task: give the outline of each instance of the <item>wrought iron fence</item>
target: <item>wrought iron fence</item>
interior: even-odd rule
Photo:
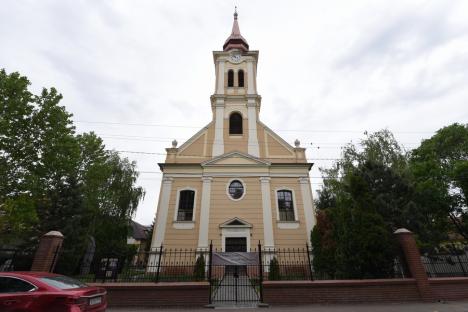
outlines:
[[[312,259],[311,251],[307,245],[303,248],[265,248],[263,251],[263,261],[265,274],[265,280],[313,280],[315,275],[313,271],[311,259]]]
[[[73,262],[65,253],[59,254],[55,272],[74,276],[79,279],[86,282],[169,282],[194,281],[208,280],[214,283],[221,281],[222,277],[237,270],[237,272],[245,272],[249,279],[250,283],[256,283],[265,280],[313,280],[344,279],[348,277],[337,274],[332,275],[314,270],[312,263],[312,252],[306,244],[303,248],[267,248],[260,245],[246,253],[239,252],[240,257],[248,257],[255,259],[245,264],[220,264],[212,261],[213,254],[222,254],[222,250],[210,249],[170,249],[163,246],[146,251],[129,254],[120,254],[112,253],[100,254],[96,252],[92,254],[85,254],[78,261],[75,254]],[[399,259],[395,258],[392,272],[385,276],[377,276],[381,278],[397,278],[406,276],[402,263]],[[361,278],[373,278],[371,277],[357,277]]]
[[[425,268],[428,277],[459,277],[468,276],[468,246],[457,247],[454,245],[450,245],[443,248],[430,252],[422,253],[421,260]]]
[[[265,270],[265,280],[324,280],[347,279],[396,278],[403,278],[409,275],[402,260],[397,254],[393,259],[389,259],[387,265],[388,269],[376,272],[372,275],[358,275],[354,278],[350,277],[349,273],[343,273],[337,272],[329,273],[318,270],[313,266],[313,255],[309,246],[307,245],[303,248],[267,248],[263,250],[263,259]]]
[[[30,271],[32,264],[34,255],[34,251],[29,250],[11,249],[0,249],[0,271]]]
[[[205,280],[208,269],[207,258],[208,260],[208,249],[169,249],[162,246],[147,251],[125,254],[112,253],[100,254],[95,252],[85,254],[74,268],[70,268],[62,263],[62,259],[67,258],[65,253],[59,254],[59,259],[55,271],[57,273],[72,275],[77,278],[85,282],[173,282]]]

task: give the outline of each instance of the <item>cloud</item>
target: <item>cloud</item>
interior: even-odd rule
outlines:
[[[311,172],[314,192],[320,185],[318,166],[330,166],[330,161],[316,158],[337,158],[340,154],[340,147],[351,140],[359,141],[364,130],[372,131],[388,127],[400,141],[411,147],[441,127],[453,122],[467,122],[466,100],[468,96],[468,4],[464,1],[423,1],[419,0],[371,1],[300,1],[278,2],[238,0],[240,29],[252,48],[260,50],[257,85],[262,98],[261,120],[291,143],[297,138],[308,148],[307,155],[316,163]],[[220,50],[231,30],[233,7],[231,3],[213,0],[203,2],[148,0],[133,1],[51,0],[38,2],[30,1],[4,0],[0,12],[0,66],[10,71],[19,71],[30,78],[34,90],[54,86],[64,95],[63,103],[76,121],[109,121],[117,124],[77,123],[78,131],[94,131],[103,136],[107,147],[115,149],[163,153],[174,137],[181,144],[212,118],[210,96],[214,90],[214,67],[211,50]],[[147,194],[136,215],[136,220],[148,225],[153,220],[158,198],[161,173],[142,173],[138,182],[145,187]],[[122,154],[137,162],[139,170],[158,172],[157,163],[164,161],[164,155]],[[181,127],[131,126],[126,123],[176,125]]]

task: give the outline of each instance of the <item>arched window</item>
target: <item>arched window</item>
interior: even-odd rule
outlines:
[[[278,190],[277,193],[278,206],[279,214],[279,220],[282,221],[295,221],[294,209],[293,196],[291,191],[287,190]]]
[[[242,116],[238,113],[233,113],[230,115],[229,124],[229,134],[242,134],[243,132],[243,121]]]
[[[233,87],[234,85],[234,72],[233,70],[229,70],[228,73],[228,87]]]
[[[191,190],[182,190],[184,191],[180,191],[179,197],[179,201],[177,217],[177,221],[192,221],[193,219],[193,214],[194,202],[195,192]]]
[[[238,73],[238,87],[244,87],[244,72],[243,70],[239,70]]]

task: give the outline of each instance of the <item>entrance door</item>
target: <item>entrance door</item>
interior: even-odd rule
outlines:
[[[247,252],[247,238],[245,237],[226,237],[225,240],[225,251],[228,252]]]
[[[247,239],[244,237],[226,237],[225,240],[225,251],[228,252],[246,252],[247,250]],[[246,267],[244,266],[226,266],[226,274],[235,275],[241,274],[244,273],[245,275]]]

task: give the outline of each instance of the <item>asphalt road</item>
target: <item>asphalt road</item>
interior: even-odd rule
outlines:
[[[343,305],[310,305],[297,307],[281,307],[277,306],[275,307],[251,309],[252,308],[238,308],[243,312],[254,311],[258,312],[265,311],[289,311],[300,312],[304,311],[321,312],[400,312],[404,311],[419,312],[468,312],[468,301],[459,302],[433,303],[410,303],[388,304],[365,304]],[[155,311],[162,312],[191,311],[202,311],[207,312],[211,310],[205,308],[189,309],[176,309],[138,308],[110,308],[108,312],[144,312]],[[234,308],[216,308],[216,311],[232,311]]]

